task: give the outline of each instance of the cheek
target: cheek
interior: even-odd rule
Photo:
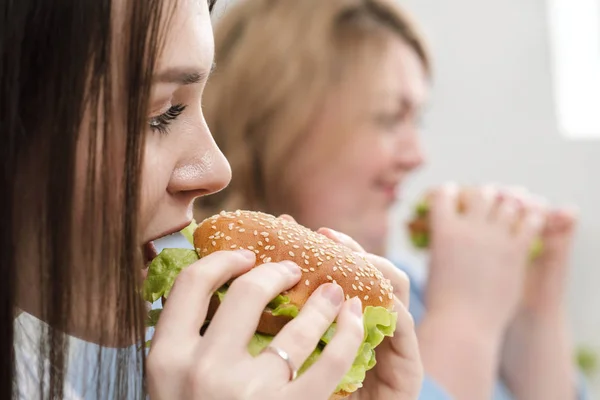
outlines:
[[[141,221],[145,226],[149,221],[151,216],[157,213],[158,207],[162,199],[166,194],[168,185],[173,168],[173,158],[168,151],[164,151],[164,146],[160,146],[156,137],[149,137],[146,144],[142,169],[141,202]]]

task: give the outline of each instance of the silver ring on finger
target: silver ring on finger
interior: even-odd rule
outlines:
[[[290,381],[297,379],[298,372],[296,368],[290,358],[288,353],[278,347],[270,345],[263,349],[261,353],[268,352],[273,354],[277,356],[283,360],[287,365],[289,369],[290,373]]]

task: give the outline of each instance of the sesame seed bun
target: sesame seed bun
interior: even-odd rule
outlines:
[[[201,258],[214,252],[224,250],[247,249],[256,252],[257,264],[290,260],[299,265],[302,270],[302,278],[298,284],[282,294],[290,298],[290,303],[301,309],[311,294],[322,284],[336,282],[343,290],[346,298],[359,297],[364,308],[368,306],[380,306],[392,311],[393,305],[393,289],[388,280],[364,257],[324,236],[296,223],[264,213],[238,210],[234,212],[222,212],[206,219],[200,224],[194,233],[194,245]],[[261,333],[276,335],[289,320],[289,317],[273,316],[266,310],[261,319],[257,331]]]

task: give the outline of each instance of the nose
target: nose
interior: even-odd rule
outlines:
[[[194,139],[195,145],[191,143],[186,143],[186,151],[174,169],[172,173],[168,188],[170,193],[179,197],[183,197],[185,201],[190,202],[198,197],[208,195],[220,191],[228,185],[231,179],[231,169],[227,160],[216,144],[207,128],[201,135],[205,140]]]
[[[396,145],[394,155],[396,164],[400,169],[407,170],[412,170],[416,169],[425,163],[425,155],[419,133],[417,129],[412,129],[407,134],[401,135]]]

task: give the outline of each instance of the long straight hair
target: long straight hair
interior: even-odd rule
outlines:
[[[23,260],[21,256],[25,234],[30,235],[38,263],[35,267],[40,292],[40,317],[51,328],[43,330],[39,346],[41,377],[47,376],[47,382],[40,382],[41,398],[61,399],[64,394],[68,341],[63,333],[76,317],[74,306],[109,311],[116,314],[115,326],[120,337],[134,337],[140,344],[144,336],[144,307],[137,293],[142,262],[137,231],[142,159],[151,79],[166,27],[164,15],[177,2],[173,0],[154,0],[118,2],[111,0],[63,0],[59,2],[44,0],[0,0],[0,399],[13,398],[17,380],[14,355],[14,319]],[[103,387],[106,373],[96,373],[95,398],[142,398],[145,394],[143,379],[144,352],[119,349],[113,365],[102,365],[102,350],[98,350],[96,369],[109,368],[113,381],[109,392]],[[73,246],[75,240],[81,244],[76,260],[83,256],[84,265],[76,265]],[[89,325],[98,324],[102,316],[90,311]],[[77,183],[82,175],[86,186],[75,197]],[[136,365],[137,377],[131,372],[131,364]]]

